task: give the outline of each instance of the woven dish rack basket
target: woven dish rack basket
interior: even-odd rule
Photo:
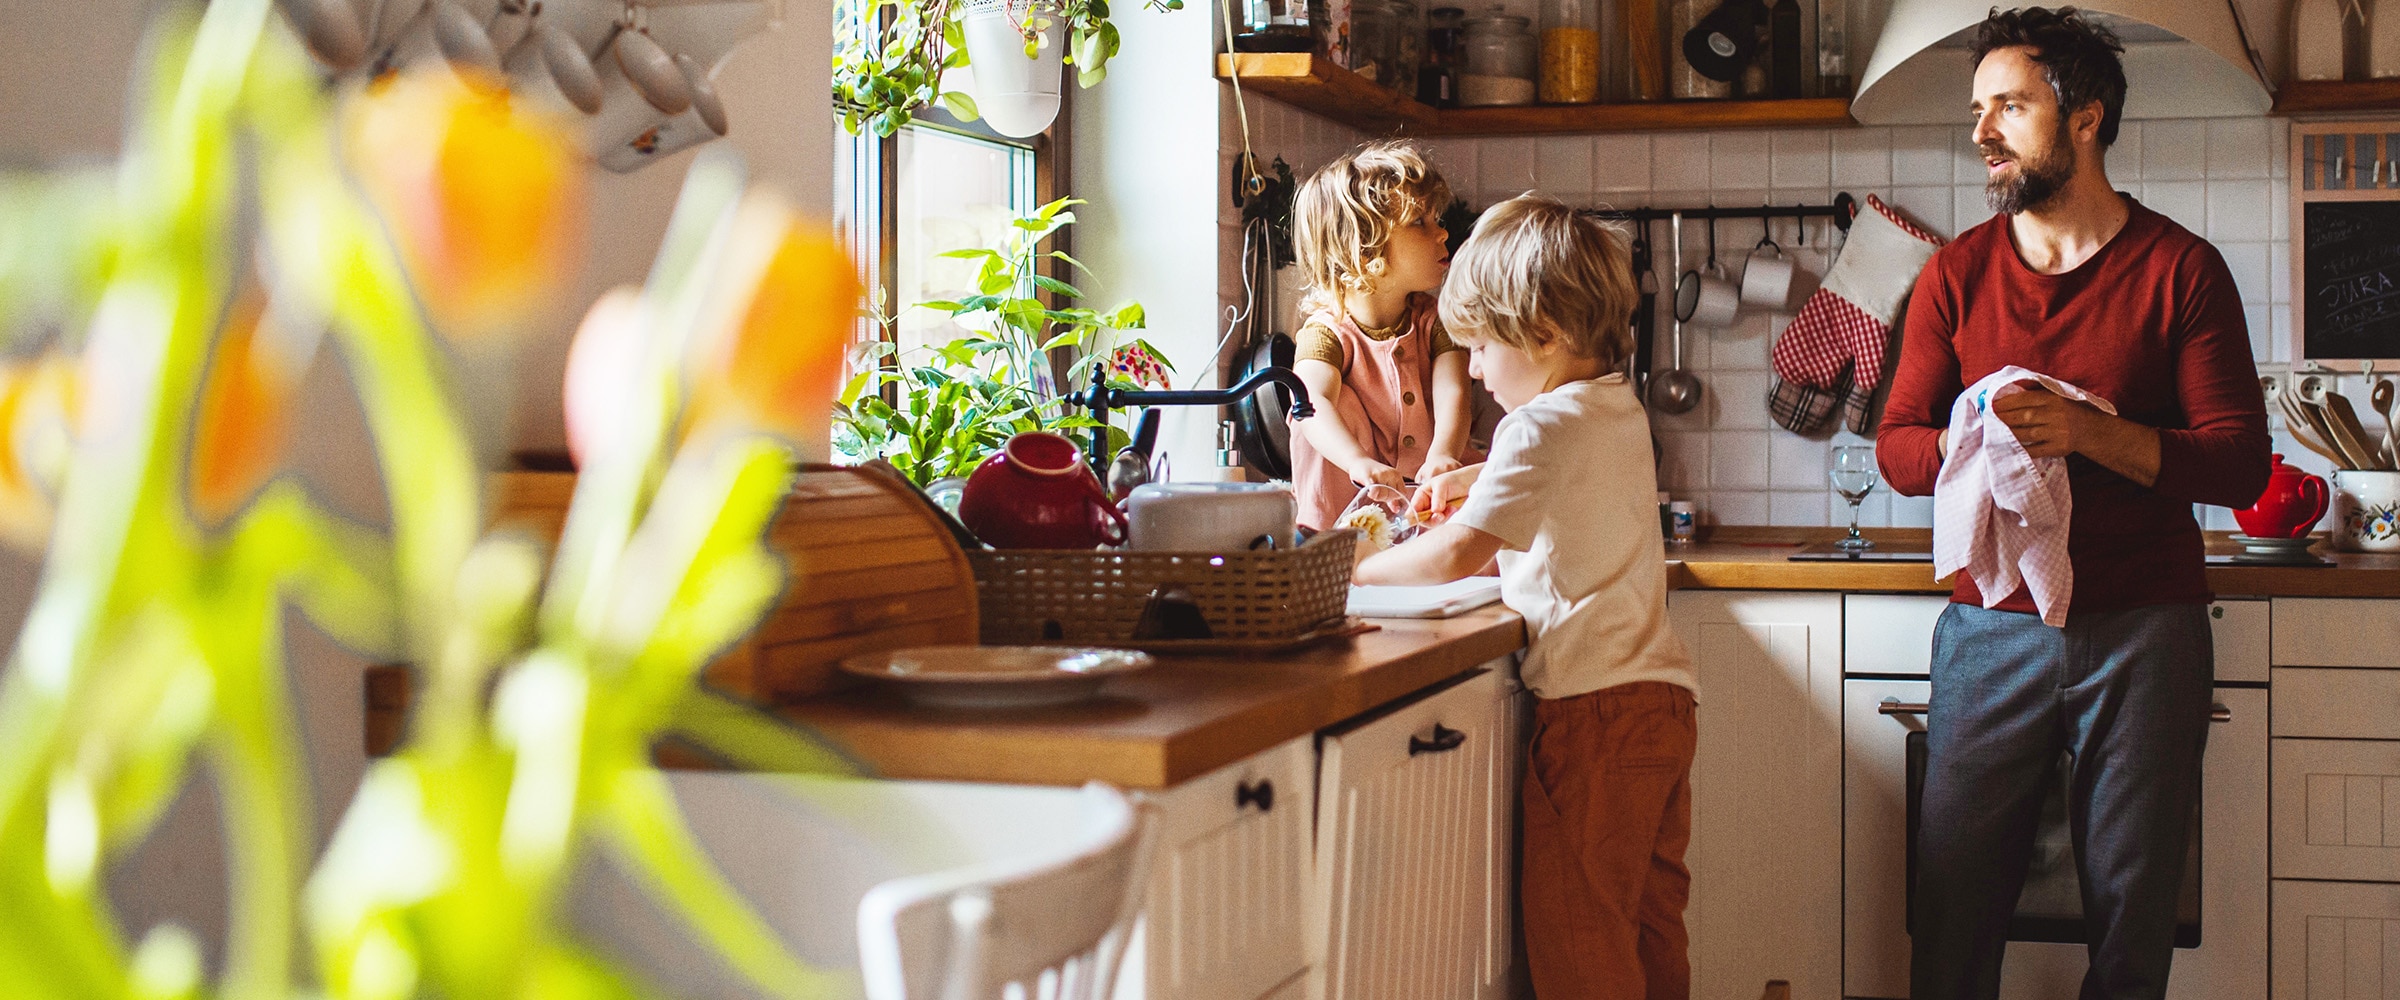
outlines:
[[[1357,535],[1351,528],[1319,532],[1297,548],[1268,551],[1221,553],[1121,550],[996,549],[967,551],[978,593],[982,641],[987,644],[1065,643],[1101,645],[1130,641],[1149,597],[1162,586],[1188,592],[1218,640],[1291,640],[1344,618]]]

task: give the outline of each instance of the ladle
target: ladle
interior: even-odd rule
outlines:
[[[1692,410],[1700,401],[1702,390],[1700,380],[1691,372],[1683,368],[1683,323],[1677,318],[1671,326],[1671,361],[1669,369],[1657,375],[1650,384],[1649,403],[1656,409],[1667,414],[1680,414]],[[1681,240],[1682,213],[1678,212],[1671,217],[1671,241],[1673,266],[1680,269],[1683,262]]]

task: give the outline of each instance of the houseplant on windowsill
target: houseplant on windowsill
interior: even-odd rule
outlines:
[[[1109,358],[1107,379],[1126,388],[1165,383],[1169,368],[1163,356],[1144,340],[1126,335],[1147,325],[1141,304],[1129,302],[1105,312],[1068,304],[1084,296],[1079,288],[1040,272],[1046,260],[1083,270],[1082,264],[1061,251],[1040,249],[1052,234],[1074,222],[1073,199],[1060,199],[1015,222],[1005,249],[972,248],[946,251],[940,257],[976,262],[975,295],[917,303],[913,307],[945,313],[971,332],[948,342],[914,351],[896,367],[882,364],[896,352],[889,340],[871,342],[853,361],[855,370],[835,408],[835,449],[847,461],[885,460],[918,485],[967,474],[1013,435],[1024,431],[1090,429],[1093,419],[1066,406],[1061,397],[1091,378],[1081,363],[1068,363],[1063,386],[1052,363],[1056,352]],[[1129,439],[1126,430],[1112,426],[1107,433],[1112,452]],[[883,395],[886,385],[897,388],[892,400]]]
[[[998,131],[1018,138],[1044,131],[1056,115],[1062,65],[1076,65],[1080,87],[1099,84],[1121,43],[1106,0],[849,0],[838,14],[832,91],[845,126],[853,135],[867,129],[887,138],[909,122],[916,107],[939,104],[963,121],[982,117]],[[965,65],[975,71],[975,97],[944,87],[944,71]],[[1161,11],[1180,10],[1184,0],[1143,0],[1147,8]]]

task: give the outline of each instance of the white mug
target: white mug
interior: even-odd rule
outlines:
[[[1788,302],[1793,276],[1793,262],[1781,250],[1780,246],[1770,241],[1763,242],[1750,253],[1743,275],[1740,298],[1743,304],[1779,311]]]
[[[1685,271],[1678,283],[1675,302],[1676,317],[1681,321],[1702,327],[1723,327],[1731,324],[1740,310],[1742,298],[1735,285],[1725,277],[1722,266],[1712,260],[1703,271]]]
[[[2369,470],[2337,470],[2332,475],[2334,517],[2332,539],[2338,550],[2352,552],[2400,552],[2400,472]]]
[[[1296,527],[1296,500],[1288,488],[1278,483],[1175,482],[1146,484],[1135,488],[1124,503],[1128,524],[1128,545],[1131,549],[1217,553],[1250,551],[1262,536],[1271,540],[1256,547],[1282,547],[1292,544]]]

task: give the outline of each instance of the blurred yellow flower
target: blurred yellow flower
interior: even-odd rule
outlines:
[[[696,414],[700,424],[725,421],[781,435],[813,457],[821,457],[830,436],[831,407],[843,376],[844,353],[859,313],[861,287],[852,260],[829,228],[799,218],[779,196],[753,193],[740,207],[714,298],[725,306],[701,327],[694,360]]]
[[[451,68],[407,72],[360,95],[351,133],[352,163],[389,227],[420,298],[441,332],[463,340],[480,339],[518,328],[557,293],[574,273],[583,229],[585,163],[566,120],[512,103],[504,87],[469,86]]]
[[[79,392],[75,361],[53,352],[36,359],[19,359],[0,364],[0,540],[24,550],[38,551],[47,545],[58,492],[73,443]]]

